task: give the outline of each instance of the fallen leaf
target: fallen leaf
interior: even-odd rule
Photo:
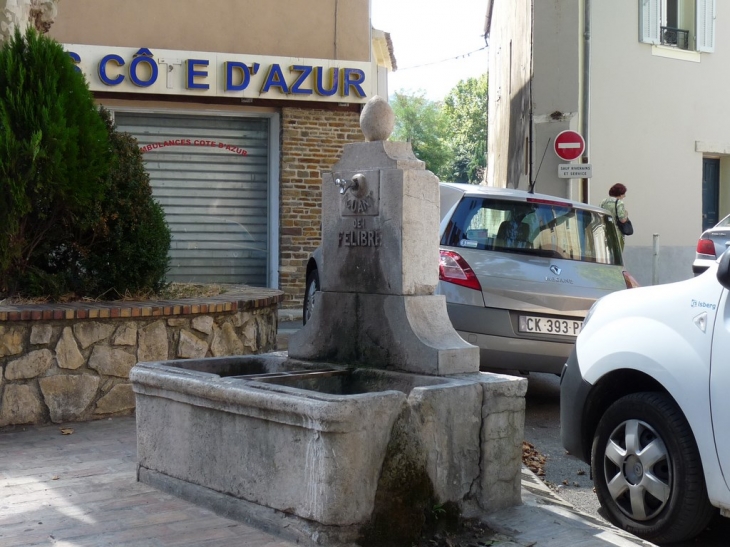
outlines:
[[[70,428],[60,428],[62,435],[69,435],[73,433],[74,433],[74,429]]]
[[[567,485],[568,485],[569,482],[568,479],[564,479],[562,482],[562,484]]]
[[[544,466],[546,461],[546,457],[542,455],[536,450],[532,444],[526,441],[523,441],[522,448],[522,460],[524,465],[539,477],[545,476]]]
[[[583,470],[578,470],[576,474],[580,476],[585,475],[585,471]]]

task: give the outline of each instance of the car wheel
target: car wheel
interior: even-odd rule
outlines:
[[[679,541],[692,537],[704,529],[715,511],[709,502],[699,453],[689,425],[676,403],[666,393],[633,393],[616,401],[601,418],[593,442],[591,466],[599,501],[615,525],[645,539],[658,543]]]
[[[303,324],[305,324],[310,318],[313,312],[315,305],[315,293],[320,290],[320,283],[317,269],[313,269],[307,276],[303,305]]]

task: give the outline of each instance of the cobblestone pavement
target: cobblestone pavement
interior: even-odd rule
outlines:
[[[136,432],[134,416],[59,426],[20,427],[0,433],[0,546],[115,547],[129,546],[228,547],[232,546],[263,547],[287,547],[293,545],[240,523],[226,519],[136,481]],[[61,429],[74,431],[64,435]]]

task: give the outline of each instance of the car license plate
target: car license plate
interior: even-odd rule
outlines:
[[[574,319],[560,319],[529,316],[519,316],[519,332],[550,335],[569,336],[573,337],[578,335],[583,325],[583,321]]]

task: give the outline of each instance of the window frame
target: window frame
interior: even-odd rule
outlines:
[[[694,31],[694,48],[688,51],[694,51],[704,53],[714,52],[716,35],[716,0],[694,0],[694,28],[690,30]],[[661,46],[661,26],[666,26],[667,0],[639,0],[639,42]],[[678,0],[677,13],[678,23],[684,26],[688,26],[689,21],[685,21],[684,14],[680,0]]]

